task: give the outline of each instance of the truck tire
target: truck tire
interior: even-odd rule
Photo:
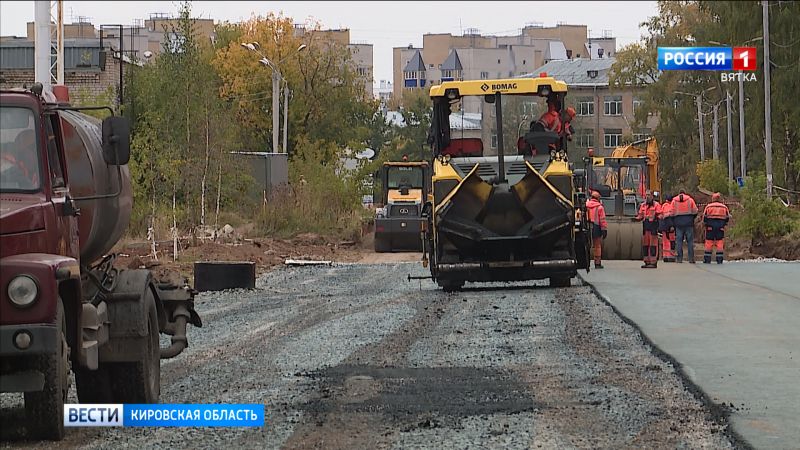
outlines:
[[[437,282],[444,292],[448,293],[458,291],[462,289],[466,281],[460,280],[446,280],[438,279]]]
[[[35,366],[45,374],[45,383],[42,391],[24,393],[24,399],[25,408],[30,425],[28,430],[30,438],[49,440],[61,440],[64,436],[64,428],[63,411],[69,389],[69,348],[65,337],[66,324],[62,301],[58,298],[56,322],[60,339],[60,351],[54,354],[38,357]]]
[[[374,242],[374,249],[376,253],[381,253],[390,252],[391,250],[390,240],[387,238],[381,238],[375,237]]]
[[[571,286],[571,277],[550,277],[549,282],[550,287],[558,288],[569,287]]]
[[[140,361],[125,363],[114,363],[109,365],[112,386],[116,403],[157,403],[160,395],[160,352],[158,319],[154,296],[148,285],[143,293],[147,324],[146,353]]]
[[[75,369],[75,377],[77,392],[77,396],[80,403],[91,403],[95,404],[112,403],[115,401],[111,384],[111,378],[108,368],[108,364],[100,363],[97,370],[91,370],[84,368],[79,368]]]

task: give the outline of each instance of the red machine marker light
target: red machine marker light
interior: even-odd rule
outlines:
[[[755,71],[757,67],[756,47],[733,47],[733,70],[738,71]]]

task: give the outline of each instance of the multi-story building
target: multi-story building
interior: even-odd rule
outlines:
[[[449,34],[424,34],[422,47],[396,47],[393,51],[393,68],[394,96],[400,99],[404,90],[422,88],[448,80],[459,79],[465,80],[476,79],[508,78],[531,72],[536,68],[551,61],[585,57],[590,54],[596,54],[600,44],[594,44],[597,39],[587,40],[587,26],[559,24],[553,28],[529,23],[518,34],[510,36],[495,36],[481,35],[477,30],[469,29],[460,37]],[[609,36],[600,39],[605,49],[599,53],[609,56],[615,52],[615,39]],[[467,112],[480,113],[479,105],[466,104]],[[591,42],[595,49],[590,53],[587,44]]]
[[[393,91],[393,85],[391,81],[384,80],[380,80],[380,84],[373,84],[373,90],[375,98],[379,100],[382,106],[387,106],[392,97]]]
[[[333,42],[346,47],[350,50],[352,58],[357,74],[364,78],[365,92],[369,98],[373,98],[373,45],[365,42],[352,42],[350,39],[350,29],[311,30],[307,30],[303,24],[295,24],[294,29],[295,36],[303,36],[310,34],[312,39],[318,39],[325,41]]]
[[[585,149],[592,146],[598,154],[606,154],[626,141],[635,141],[649,136],[657,125],[657,116],[649,116],[643,128],[634,127],[635,121],[634,115],[641,102],[639,98],[641,88],[614,89],[609,86],[609,71],[616,58],[604,57],[595,59],[577,59],[552,61],[524,76],[536,76],[543,72],[550,76],[567,83],[569,88],[566,105],[575,108],[577,115],[572,124],[576,134],[573,138],[572,147]]]

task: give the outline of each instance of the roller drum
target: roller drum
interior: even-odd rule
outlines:
[[[607,260],[638,260],[642,259],[642,224],[637,222],[632,222],[629,217],[625,217],[619,220],[607,216],[608,228],[607,238],[603,241],[602,255],[602,259]]]

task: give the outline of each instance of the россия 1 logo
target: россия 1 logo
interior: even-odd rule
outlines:
[[[658,70],[704,70],[727,71],[755,71],[757,64],[756,47],[658,47]]]

